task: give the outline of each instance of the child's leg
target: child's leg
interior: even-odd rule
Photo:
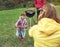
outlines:
[[[19,37],[19,32],[16,28],[16,36]]]
[[[22,34],[20,30],[19,29],[18,27],[16,30],[16,36],[20,38],[22,37]]]
[[[19,35],[18,33],[18,36],[19,39],[22,43],[24,40],[22,36],[22,31],[18,31]]]
[[[23,42],[24,42],[23,31],[20,31],[19,37],[20,35],[20,41]]]
[[[20,28],[16,29],[16,35],[21,42],[25,41],[24,40],[22,33],[23,32],[18,29]]]
[[[22,37],[25,38],[26,33],[26,29],[23,29],[22,33]]]

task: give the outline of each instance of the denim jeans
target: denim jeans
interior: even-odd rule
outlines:
[[[24,29],[21,31],[16,30],[16,36],[21,37],[25,37],[26,31],[26,29]]]

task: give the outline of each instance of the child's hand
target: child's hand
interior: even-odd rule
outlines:
[[[18,28],[17,24],[16,26],[15,24],[15,28]]]
[[[24,26],[21,26],[21,28],[24,28]]]
[[[22,28],[27,28],[27,26],[22,26]]]
[[[23,27],[20,25],[14,27],[18,28]]]

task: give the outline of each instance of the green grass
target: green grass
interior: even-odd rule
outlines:
[[[17,38],[15,34],[16,32],[15,28],[15,24],[19,17],[21,13],[23,13],[26,9],[27,8],[23,8],[19,9],[7,10],[0,11],[0,47],[33,47],[33,42],[30,41],[32,40],[28,37],[28,33],[26,36],[26,38],[24,42],[25,43],[21,43],[18,38]],[[28,32],[28,31],[27,30],[27,32]]]
[[[24,43],[21,43],[18,38],[17,38],[15,34],[16,32],[15,27],[15,23],[18,19],[18,18],[22,12],[25,12],[23,11],[27,10],[27,8],[22,8],[18,9],[6,10],[0,11],[0,47],[33,47],[33,39],[29,38],[28,34],[28,30],[26,36]],[[59,16],[60,16],[60,7],[58,5],[56,8]],[[29,22],[29,18],[26,17],[28,21]],[[36,16],[34,18],[36,21]],[[33,9],[35,8],[31,8],[29,9]],[[33,20],[32,23],[33,25]],[[28,24],[29,24],[30,23],[28,23]]]

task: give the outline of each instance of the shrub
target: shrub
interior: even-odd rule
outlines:
[[[7,1],[4,3],[6,8],[11,8],[15,6],[16,5],[12,2]]]

